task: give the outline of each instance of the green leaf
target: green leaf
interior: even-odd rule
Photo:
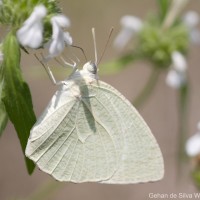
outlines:
[[[19,138],[23,152],[25,152],[25,150],[30,131],[36,120],[35,114],[34,114],[31,96],[28,86],[24,81],[21,72],[20,67],[20,48],[17,40],[15,34],[9,33],[4,41],[3,48],[4,58],[2,66],[3,68],[4,80],[3,97],[3,101],[10,120],[14,125],[14,126]],[[30,175],[33,171],[35,166],[32,161],[25,157],[27,168]]]
[[[195,166],[197,167],[192,171],[192,174],[191,174],[195,184],[199,190],[200,188],[200,167],[199,166]]]
[[[3,103],[3,102],[0,101],[0,136],[1,136],[6,126],[8,121],[8,117],[6,112],[5,107]]]
[[[157,0],[157,3],[159,8],[159,12],[161,20],[162,23],[165,18],[168,11],[169,7],[171,3],[171,0]]]
[[[2,72],[1,74],[2,70],[2,66],[0,66],[0,136],[1,136],[6,126],[8,121],[8,117],[5,109],[4,103],[2,101],[3,96],[2,92],[4,83],[3,74]]]
[[[127,54],[116,60],[109,62],[105,64],[102,64],[102,66],[98,68],[100,68],[100,73],[103,74],[113,74],[118,73],[122,71],[124,69],[132,62],[137,58],[138,58],[138,55],[137,55],[133,53],[128,53],[130,54]]]

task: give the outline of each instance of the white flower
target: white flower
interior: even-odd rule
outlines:
[[[184,15],[183,20],[186,26],[190,28],[195,28],[198,24],[200,20],[199,17],[198,13],[194,11],[189,11]]]
[[[44,5],[39,5],[35,7],[33,11],[29,17],[24,23],[22,27],[17,31],[17,37],[21,45],[30,47],[31,48],[37,48],[41,46],[43,39],[43,23],[42,21],[45,16],[46,16],[47,12],[47,11]]]
[[[64,49],[65,45],[72,45],[72,39],[69,33],[63,31],[63,28],[66,28],[70,26],[70,22],[68,18],[63,15],[56,15],[58,16],[54,16],[51,18],[52,30],[52,37],[50,41],[48,42],[46,46],[49,48],[49,53],[50,55],[46,57],[48,58],[55,57],[59,55]]]
[[[183,18],[183,22],[184,22],[189,31],[190,38],[193,43],[195,43],[200,44],[200,32],[197,27],[200,21],[200,18],[198,13],[194,11],[188,11]]]
[[[185,148],[186,149],[186,153],[189,154],[187,155],[193,157],[199,155],[200,153],[200,121],[197,126],[198,131],[197,132],[196,134],[191,137],[187,140]]]
[[[126,15],[127,16],[123,16],[121,20],[121,24],[122,28],[120,32],[117,36],[114,42],[114,46],[119,49],[121,49],[125,47],[128,43],[134,34],[139,32],[141,29],[143,25],[143,22],[138,18],[134,16]]]
[[[174,51],[172,54],[172,62],[174,69],[181,72],[185,72],[187,69],[187,63],[184,56],[179,52],[178,51]]]
[[[171,87],[176,89],[181,87],[183,80],[182,81],[182,76],[180,76],[180,74],[175,70],[171,69],[168,73],[166,79],[166,81],[167,85]]]
[[[172,53],[172,64],[171,68],[168,73],[166,79],[166,84],[173,88],[177,89],[181,87],[186,81],[186,77],[187,65],[185,58],[180,52],[175,51],[175,52]]]
[[[69,32],[65,32],[64,34],[64,38],[65,44],[70,46],[71,44],[72,46],[73,41],[71,35],[70,36]]]

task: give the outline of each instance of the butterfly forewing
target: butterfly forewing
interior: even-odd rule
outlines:
[[[86,86],[81,88],[83,95],[81,98],[75,98],[74,101],[69,101],[56,109],[46,117],[45,117],[32,129],[31,134],[26,151],[26,155],[35,162],[36,162],[40,169],[54,176],[57,180],[64,181],[82,182],[107,180],[114,174],[117,169],[119,160],[117,150],[119,151],[119,147],[117,147],[112,137],[112,130],[121,131],[112,126],[109,126],[109,122],[105,122],[96,118],[99,114],[94,115],[95,109],[93,108],[98,106],[98,104],[93,104],[94,96],[90,90],[86,97],[84,93]],[[105,114],[105,120],[112,117],[109,115]]]

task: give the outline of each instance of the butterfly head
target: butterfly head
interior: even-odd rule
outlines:
[[[95,34],[95,30],[96,29],[92,28],[93,41],[94,45],[95,61],[96,62],[92,62],[90,61],[84,64],[82,72],[84,73],[82,74],[86,74],[92,77],[95,77],[97,80],[98,76],[97,75],[98,69],[97,67],[101,60],[104,54],[110,38],[111,34],[113,30],[113,28],[111,29],[108,40],[106,43],[104,50],[99,60],[97,58],[97,50],[96,43]]]
[[[85,63],[83,67],[83,70],[87,73],[92,75],[96,75],[97,73],[97,65],[94,63],[90,61],[86,63]]]

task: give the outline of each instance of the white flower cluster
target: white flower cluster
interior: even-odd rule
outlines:
[[[173,88],[177,89],[181,87],[186,81],[187,62],[186,61],[185,57],[179,52],[173,52],[171,56],[172,58],[172,66],[167,75],[166,80],[167,85],[168,85]],[[188,29],[191,42],[195,43],[196,44],[200,44],[200,32],[197,28],[197,26],[199,23],[200,19],[198,13],[197,13],[194,11],[188,11],[183,17],[183,22]]]
[[[119,50],[123,49],[130,41],[134,35],[138,34],[142,28],[143,27],[143,23],[141,19],[137,17],[128,15],[121,17],[121,30],[117,36],[114,42],[114,46]],[[172,63],[171,68],[168,73],[166,77],[166,83],[171,87],[177,89],[181,87],[186,81],[187,62],[186,61],[185,57],[179,52],[176,51],[172,53],[171,57]],[[183,18],[183,22],[188,29],[190,36],[191,41],[195,43],[196,44],[200,44],[200,32],[197,28],[197,24],[198,25],[200,20],[199,16],[196,12],[192,11],[188,11]]]
[[[185,15],[184,20],[184,21],[186,25],[190,31],[190,37],[192,42],[196,44],[200,44],[200,32],[197,28],[197,24],[198,25],[200,21],[200,17],[199,17],[198,13],[197,13],[193,11],[190,11]],[[200,155],[200,122],[198,122],[197,127],[197,132],[187,140],[185,148],[186,152],[188,156],[193,157]]]
[[[22,27],[17,31],[17,37],[21,45],[35,49],[36,49],[42,46],[43,40],[43,30],[44,32],[43,20],[47,14],[47,10],[45,6],[43,5],[39,5],[35,7],[33,11],[29,17],[24,23]],[[63,31],[64,28],[68,28],[70,25],[70,20],[65,16],[60,14],[52,17],[50,21],[52,26],[52,36],[50,40],[47,44],[44,45],[44,47],[48,48],[49,52],[47,59],[57,56],[62,52],[66,44],[67,45],[72,45],[72,39],[69,33]]]

